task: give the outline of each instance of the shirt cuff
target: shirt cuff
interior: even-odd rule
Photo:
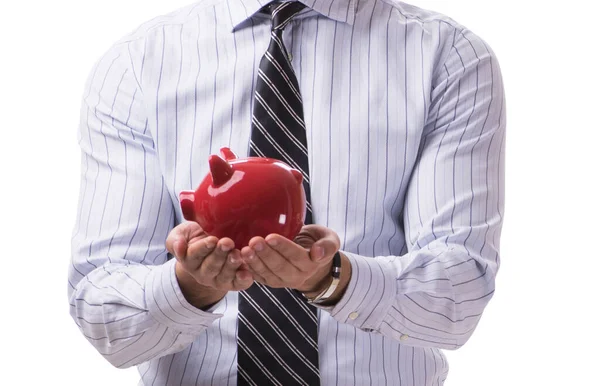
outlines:
[[[384,318],[388,313],[396,298],[396,278],[394,265],[385,260],[362,256],[342,251],[351,263],[352,273],[350,281],[343,296],[336,305],[328,307],[318,307],[330,312],[331,316],[339,322],[349,324],[362,330],[370,332],[374,330],[378,330]]]
[[[223,300],[213,306],[206,312],[199,309],[188,303],[180,289],[175,273],[175,259],[172,259],[160,266],[151,267],[151,271],[146,280],[145,293],[146,305],[151,316],[160,323],[174,330],[187,334],[192,334],[196,335],[200,333],[210,326],[216,320],[224,315],[210,312],[216,311]]]

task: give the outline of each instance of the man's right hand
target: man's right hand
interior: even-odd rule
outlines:
[[[200,309],[205,309],[216,303],[224,297],[228,291],[240,291],[249,288],[253,283],[253,275],[242,266],[243,262],[240,251],[234,248],[234,242],[229,238],[218,239],[217,237],[206,234],[199,224],[192,222],[184,222],[177,226],[170,232],[166,242],[167,250],[177,259],[176,266],[176,275],[183,294],[189,303]]]

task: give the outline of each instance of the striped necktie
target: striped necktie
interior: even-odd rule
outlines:
[[[238,385],[319,385],[317,330],[318,324],[316,310],[294,291],[287,289],[275,289],[255,283],[248,290],[240,292],[238,322]],[[297,80],[282,38],[283,31],[295,15],[306,6],[298,2],[272,3],[269,7],[272,17],[272,28],[270,44],[260,63],[254,98],[250,155],[280,159],[303,173],[307,204],[306,223],[312,223],[312,210],[310,203],[308,156],[302,101]]]

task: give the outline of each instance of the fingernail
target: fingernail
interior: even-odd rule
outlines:
[[[221,245],[220,247],[221,251],[226,252],[230,251],[232,248],[228,245]]]
[[[324,256],[324,248],[322,247],[316,247],[315,250],[315,254],[317,259],[322,259]]]
[[[206,246],[209,250],[210,249],[214,248],[216,244],[213,242],[206,242]]]
[[[230,263],[235,265],[236,263],[237,265],[238,261],[234,255],[232,254],[231,253],[228,257],[230,261]]]
[[[253,249],[259,252],[263,250],[264,248],[264,244],[261,242],[259,242],[254,245]]]
[[[268,240],[267,243],[271,246],[276,246],[278,243],[277,239],[273,239],[275,238]]]

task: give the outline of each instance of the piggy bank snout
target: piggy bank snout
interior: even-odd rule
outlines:
[[[182,211],[183,216],[186,220],[191,221],[195,221],[196,217],[195,210],[195,192],[191,191],[182,191],[179,196],[180,198],[180,203]]]

